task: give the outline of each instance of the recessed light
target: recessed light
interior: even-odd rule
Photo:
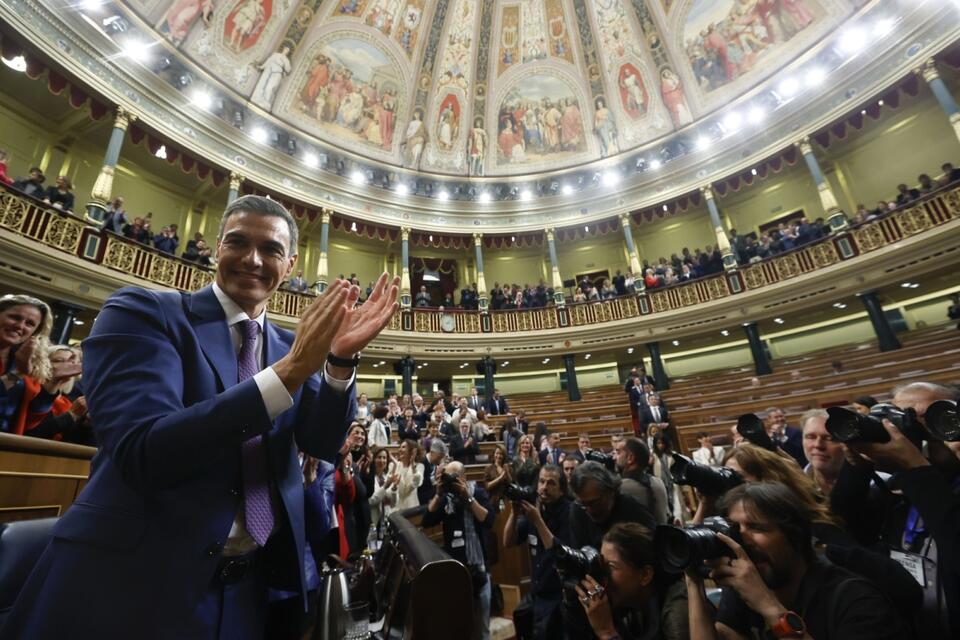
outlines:
[[[729,331],[725,329],[720,331],[721,335],[726,336],[730,335],[729,334]]]
[[[796,95],[800,89],[800,85],[796,78],[788,77],[781,81],[778,87],[778,92],[782,98],[790,98]]]
[[[209,110],[213,103],[213,97],[209,92],[203,89],[197,89],[191,93],[190,100],[192,104],[202,110]]]
[[[806,72],[804,80],[808,87],[816,87],[823,83],[826,78],[826,71],[820,67],[812,67]]]
[[[882,107],[883,105],[884,107],[884,100],[882,99],[881,98],[878,102],[878,106]]]
[[[669,211],[669,209],[667,204],[663,204],[662,206],[662,210],[665,212]]]
[[[381,365],[385,365],[386,363],[386,362],[382,360],[377,364]]]
[[[585,353],[584,359],[589,360],[592,356],[592,354],[588,353],[586,355]]]
[[[573,192],[573,188],[572,186],[568,184],[564,184],[562,188],[561,189],[562,194],[566,196],[570,196]]]
[[[756,168],[752,168],[751,171],[751,175],[756,176],[758,175],[758,172]]]
[[[833,307],[839,309],[843,309],[847,307],[846,303],[838,302],[833,304]]]
[[[396,185],[395,190],[396,193],[401,196],[409,194],[409,188],[405,182],[401,182]]]
[[[260,127],[256,127],[250,131],[250,135],[253,140],[261,144],[266,144],[268,137],[268,133],[265,128]]]
[[[588,226],[584,226],[584,230],[585,232],[589,232],[589,228]]]
[[[350,231],[356,232],[357,230],[357,225],[355,221],[353,222],[351,222]]]
[[[697,139],[696,144],[696,149],[702,151],[708,149],[712,144],[709,138],[705,137],[706,136],[702,136]]]
[[[445,190],[441,189],[437,194],[437,198],[442,201],[444,201],[448,200],[449,196],[448,192]]]
[[[766,115],[765,111],[761,108],[757,106],[753,106],[748,112],[747,116],[750,123],[756,125],[760,123],[765,119]]]
[[[774,322],[781,325],[785,323],[785,321],[781,318],[774,318]]]
[[[145,43],[135,38],[132,38],[124,42],[122,49],[125,56],[137,62],[144,63],[148,61],[151,57],[150,48],[152,45]]]
[[[680,343],[679,340],[673,340],[672,343],[675,346],[679,346]]]
[[[103,4],[103,0],[83,0],[81,4],[84,10],[90,12],[95,12],[99,10]]]
[[[317,155],[313,153],[307,153],[304,157],[303,161],[308,167],[313,168],[317,168],[319,165],[319,159]]]
[[[161,145],[154,154],[157,158],[163,159],[167,159],[167,151],[165,145]]]
[[[659,159],[655,159],[650,162],[648,166],[649,166],[651,170],[657,170],[662,167],[662,163]]]
[[[546,364],[550,362],[550,358],[544,358],[542,362],[544,364]]]
[[[364,184],[366,180],[364,175],[362,171],[358,170],[354,170],[351,174],[351,181],[355,184],[359,185]]]
[[[867,44],[867,39],[862,29],[855,27],[851,27],[840,33],[839,43],[839,47],[841,51],[849,55],[855,55],[865,48]]]
[[[893,18],[885,18],[877,21],[874,26],[873,31],[873,36],[885,36],[893,30],[895,22]]]
[[[634,347],[630,347],[627,349],[627,353],[629,354],[632,354],[634,351]]]
[[[469,363],[465,362],[460,365],[464,367],[468,366],[468,364]]]
[[[77,319],[73,321],[73,324],[76,326],[82,326],[86,323],[82,320]]]
[[[12,58],[2,58],[3,63],[12,70],[23,73],[27,68],[27,63],[24,55],[19,55]]]
[[[742,126],[742,117],[739,112],[734,111],[725,115],[722,121],[723,127],[729,132],[737,131]]]
[[[532,199],[532,192],[528,189],[524,189],[520,192],[519,197],[521,201],[528,201]]]
[[[511,242],[515,242],[516,241],[515,236],[511,236]]]
[[[620,175],[617,171],[609,170],[602,173],[602,181],[604,185],[609,187],[614,186],[619,183],[620,179]]]
[[[504,361],[501,366],[507,366],[511,363],[508,361]]]
[[[485,204],[491,202],[491,197],[490,192],[484,191],[479,194],[478,199],[479,202]]]
[[[371,366],[374,368],[378,368],[379,365],[375,363]]]

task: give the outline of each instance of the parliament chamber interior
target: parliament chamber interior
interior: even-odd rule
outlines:
[[[0,0],[0,602],[0,640],[60,638],[711,640],[715,638],[948,639],[960,632],[960,1],[917,0]]]

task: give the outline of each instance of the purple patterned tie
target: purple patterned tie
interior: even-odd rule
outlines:
[[[246,529],[259,546],[264,546],[273,528],[274,520],[268,483],[267,462],[266,451],[261,434],[242,442],[242,467]],[[238,357],[238,382],[242,382],[252,377],[260,371],[260,365],[258,361],[255,348],[260,326],[255,320],[242,320],[236,325],[242,335],[242,344]]]

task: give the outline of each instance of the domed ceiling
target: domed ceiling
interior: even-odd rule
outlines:
[[[466,176],[503,176],[536,173],[574,166],[623,152],[679,129],[728,102],[771,75],[833,29],[864,2],[860,0],[340,0],[126,0],[126,4],[167,41],[224,84],[285,123],[330,144],[379,162],[425,172]]]

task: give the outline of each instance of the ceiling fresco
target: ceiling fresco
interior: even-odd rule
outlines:
[[[164,40],[254,106],[327,143],[383,163],[426,172],[464,176],[511,176],[563,169],[628,151],[686,126],[745,93],[833,31],[865,1],[857,0],[308,0],[127,0],[126,4]]]

